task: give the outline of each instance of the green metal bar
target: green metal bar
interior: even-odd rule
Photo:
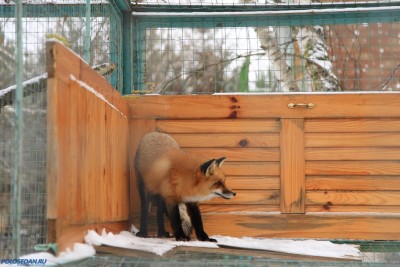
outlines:
[[[131,18],[132,18],[131,14],[127,12],[126,11],[123,15],[123,37],[122,35],[123,41],[122,43],[123,45],[123,91],[122,93],[126,95],[131,93],[133,80],[132,78],[133,74],[132,69],[132,40],[133,42],[132,35],[132,22]]]
[[[90,0],[86,0],[85,25],[85,46],[84,51],[85,49],[84,56],[85,60],[89,65],[90,63],[91,58],[90,54],[91,36],[90,20],[91,18],[91,8]]]
[[[59,5],[53,4],[49,5],[41,4],[23,4],[23,17],[33,17],[37,18],[52,17],[62,17],[66,14],[71,17],[85,17],[86,13],[86,4],[65,4]],[[91,4],[91,17],[103,17],[108,15],[104,8],[99,8],[107,4]],[[15,5],[0,5],[0,13],[2,17],[14,18],[15,14]],[[43,12],[44,9],[47,12]]]
[[[123,71],[123,57],[121,45],[123,32],[122,31],[123,27],[122,22],[122,13],[118,7],[113,2],[110,6],[111,15],[109,15],[110,23],[110,51],[109,51],[111,63],[116,63],[117,67],[116,71],[113,72],[109,80],[113,87],[118,89],[122,93],[123,88],[121,88],[123,83],[119,83],[118,75],[120,74],[119,72]]]
[[[114,1],[121,12],[126,12],[130,11],[130,2],[127,0],[114,0],[113,3]]]
[[[385,8],[374,10],[373,9],[361,10],[363,9],[344,12],[336,10],[326,10],[322,12],[303,11],[299,12],[269,12],[239,13],[232,12],[224,13],[209,13],[205,14],[197,13],[182,13],[178,14],[168,13],[142,13],[132,12],[137,22],[137,26],[141,28],[157,28],[162,27],[193,28],[236,27],[255,27],[278,26],[296,26],[345,24],[387,22],[400,22],[400,7],[398,8]]]
[[[15,109],[15,137],[14,141],[15,143],[13,177],[13,202],[11,214],[13,214],[13,234],[12,238],[13,242],[13,251],[12,249],[13,258],[18,258],[21,254],[21,242],[20,238],[21,226],[21,218],[22,214],[21,205],[21,186],[22,174],[21,176],[23,153],[22,149],[23,143],[23,74],[24,70],[23,61],[23,48],[22,37],[23,33],[22,24],[22,0],[17,0],[15,4],[16,32],[16,38],[17,42],[16,49],[16,86]]]
[[[154,4],[132,4],[131,7],[132,11],[141,12],[213,12],[235,12],[258,11],[289,11],[298,10],[321,9],[335,9],[369,7],[382,7],[389,6],[387,7],[400,6],[400,1],[379,1],[357,2],[352,2],[307,3],[285,3],[263,4],[250,3],[248,4],[224,5],[183,5],[178,4],[174,5],[163,5],[165,6]]]

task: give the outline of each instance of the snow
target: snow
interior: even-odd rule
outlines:
[[[47,78],[47,73],[45,73],[41,75],[25,81],[23,82],[23,86],[24,86],[37,83],[41,81],[42,80]],[[4,95],[16,89],[16,85],[13,85],[4,89],[0,90],[0,98]]]
[[[218,243],[194,241],[186,242],[163,238],[143,238],[137,237],[130,232],[124,231],[119,234],[106,233],[103,229],[101,236],[91,229],[84,238],[86,243],[97,246],[103,245],[152,252],[160,256],[173,249],[179,246],[202,247],[219,249],[218,245],[244,249],[242,248],[261,250],[299,255],[313,256],[333,258],[342,258],[360,260],[360,252],[357,246],[345,244],[335,244],[329,241],[307,240],[278,239],[264,238],[256,238],[244,237],[240,238],[225,236],[210,236],[218,241]],[[133,232],[138,231],[135,227]]]
[[[5,89],[0,90],[0,98],[6,94],[16,89],[16,86],[14,85],[15,86],[11,86]]]
[[[24,265],[24,260],[29,263],[29,260],[46,260],[45,266],[57,266],[78,261],[92,257],[96,254],[95,249],[91,246],[87,244],[75,243],[73,249],[73,250],[67,248],[66,251],[60,253],[57,257],[50,253],[46,252],[34,253],[23,256],[19,258],[20,263],[1,265],[4,266],[26,266],[30,264]]]
[[[186,242],[180,241],[176,241],[171,238],[140,238],[133,234],[138,231],[133,225],[132,232],[123,231],[118,234],[108,233],[103,229],[101,235],[90,229],[84,239],[87,244],[75,243],[72,250],[68,248],[63,252],[56,256],[47,252],[34,253],[23,256],[19,258],[20,262],[14,264],[0,265],[1,266],[24,266],[24,259],[28,265],[29,261],[36,260],[46,261],[45,266],[55,266],[69,264],[93,257],[96,253],[94,246],[106,245],[116,247],[151,252],[160,256],[177,247],[187,246],[188,247],[197,247],[218,249],[220,245],[232,248],[261,250],[299,255],[322,257],[345,259],[361,260],[360,252],[357,246],[346,244],[335,244],[329,241],[309,240],[276,239],[243,237],[239,238],[233,237],[216,235],[210,237],[217,240],[219,243],[195,241]]]
[[[132,233],[127,231],[123,231],[118,234],[106,233],[104,228],[101,235],[90,229],[84,239],[86,243],[96,246],[105,245],[116,247],[145,251],[154,253],[157,255],[161,256],[167,252],[179,246],[201,247],[210,248],[218,248],[217,244],[210,242],[193,241],[189,242],[180,241],[176,241],[172,239],[152,238],[145,238],[137,237]]]
[[[399,10],[400,7],[394,6],[390,6],[388,7],[367,7],[345,8],[335,8],[315,9],[293,10],[282,10],[260,11],[249,11],[227,12],[135,12],[137,11],[132,12],[132,15],[138,17],[210,17],[235,16],[260,16],[289,15],[312,14],[325,14],[341,12],[342,13],[346,12],[355,13],[371,11],[382,11]]]
[[[82,81],[78,80],[75,76],[71,74],[70,77],[71,80],[75,81],[84,88],[88,91],[95,95],[95,96],[99,98],[107,104],[112,108],[117,111],[120,115],[127,119],[126,115],[122,113],[119,109],[106,99],[103,95],[87,84]]]
[[[358,248],[352,245],[342,244],[335,244],[329,241],[307,240],[274,239],[270,239],[266,238],[260,239],[246,237],[240,238],[221,236],[213,236],[212,238],[218,239],[218,244],[221,245],[238,248],[244,248],[279,252],[300,255],[336,258],[345,258],[360,259],[360,252]]]

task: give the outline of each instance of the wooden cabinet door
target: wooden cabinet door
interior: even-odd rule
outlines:
[[[155,130],[171,134],[185,150],[212,157],[227,156],[228,160],[224,166],[228,179],[226,183],[238,192],[237,196],[231,200],[215,199],[202,205],[205,226],[211,234],[314,238],[400,239],[400,93],[337,93],[333,94],[279,94],[257,95],[167,96],[146,96],[128,99],[131,117],[131,126],[132,150],[140,138],[135,129],[146,124],[146,131]],[[137,200],[133,196],[132,207],[137,207]]]

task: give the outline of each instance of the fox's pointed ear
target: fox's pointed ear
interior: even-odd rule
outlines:
[[[217,160],[214,159],[210,160],[202,164],[200,167],[201,170],[205,176],[210,176],[213,172],[213,168],[215,167],[216,161]]]
[[[216,159],[216,163],[218,167],[221,167],[224,162],[226,159],[226,157],[221,157],[223,158]]]

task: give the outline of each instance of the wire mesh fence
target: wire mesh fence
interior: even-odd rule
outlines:
[[[61,0],[54,3],[49,1],[35,0],[23,4],[23,77],[25,81],[23,87],[23,138],[22,165],[19,179],[21,196],[18,202],[21,206],[20,215],[20,230],[17,237],[21,243],[20,254],[32,253],[35,244],[46,243],[46,161],[47,147],[46,124],[47,109],[46,88],[46,64],[45,41],[51,39],[56,39],[63,43],[83,58],[85,51],[85,1],[75,1]],[[15,84],[16,68],[16,29],[15,4],[9,1],[0,1],[0,8],[0,258],[11,258],[13,254],[14,227],[15,205],[13,192],[16,186],[13,179],[13,172],[16,168],[14,158],[16,151],[15,141],[16,121],[16,109],[15,104],[16,88]],[[106,63],[114,70],[107,78],[115,88],[122,90],[122,16],[114,1],[91,1],[90,34],[90,65],[96,65]]]
[[[45,181],[46,175],[46,101],[45,80],[30,86],[31,94],[25,96],[23,102],[24,106],[23,111],[23,122],[25,130],[23,136],[23,150],[21,178],[21,228],[20,237],[22,246],[21,253],[26,253],[31,252],[34,246],[38,243],[45,243],[46,231],[46,185]],[[0,190],[1,194],[0,211],[0,220],[1,224],[0,233],[0,257],[11,257],[13,220],[12,219],[14,208],[12,204],[13,196],[12,192],[15,186],[12,179],[13,171],[16,167],[13,160],[14,159],[15,147],[14,139],[15,133],[15,107],[8,101],[0,97],[0,149],[1,153],[0,166]]]
[[[133,28],[123,29],[123,15],[115,1],[98,0],[90,2],[90,66],[105,63],[112,64],[114,71],[106,77],[119,92],[141,89],[143,93],[178,94],[204,94],[234,92],[252,93],[267,92],[305,92],[324,91],[333,92],[356,91],[400,91],[400,17],[398,0],[307,1],[161,0],[131,1],[131,7],[134,12],[128,21]],[[30,80],[24,84],[22,181],[21,186],[21,241],[23,254],[32,252],[34,244],[46,242],[46,107],[45,44],[46,40],[55,38],[83,57],[85,53],[86,1],[54,0],[32,0],[24,2],[23,29],[24,80]],[[15,6],[14,1],[0,1],[0,257],[11,257],[13,203],[12,194],[14,187],[12,173],[14,168],[15,102],[16,29]],[[124,58],[134,62],[127,72],[134,88],[124,88],[123,65]],[[122,47],[125,30],[132,35],[128,51]],[[335,8],[327,13],[324,8]]]
[[[213,27],[209,25],[224,25],[224,20],[205,23],[193,22],[193,27],[176,27],[177,23],[168,21],[159,23],[159,27],[147,27],[155,25],[146,24],[143,28],[142,46],[144,51],[137,64],[143,64],[141,82],[138,86],[157,93],[168,94],[176,94],[234,92],[347,91],[389,91],[400,90],[399,66],[400,54],[398,47],[400,40],[400,26],[399,22],[375,21],[368,21],[344,24],[338,24],[333,20],[318,21],[321,24],[308,24],[297,26],[290,25],[290,19],[269,25],[262,25],[256,20],[247,19],[246,23],[255,25],[251,27]],[[241,25],[243,21],[238,21],[236,25]]]
[[[85,30],[86,26],[85,11],[85,1],[78,1],[60,0],[52,2],[41,0],[34,0],[24,4],[23,32],[24,54],[24,79],[27,80],[39,76],[45,72],[45,41],[51,39],[58,39],[83,58],[85,51]],[[90,60],[89,64],[93,66],[105,63],[111,63],[115,65],[115,72],[108,78],[115,88],[122,91],[122,14],[116,6],[113,1],[91,1],[90,34]],[[15,83],[14,78],[15,72],[13,68],[15,64],[14,54],[15,48],[15,27],[14,6],[12,2],[8,3],[0,2],[0,72],[2,76],[0,83],[1,90]]]

